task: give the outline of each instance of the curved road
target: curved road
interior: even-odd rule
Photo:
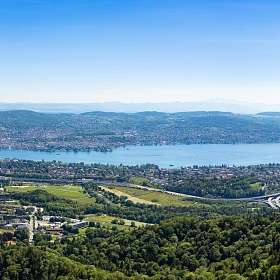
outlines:
[[[90,179],[75,179],[71,180],[67,179],[44,179],[30,178],[26,178],[7,176],[1,175],[0,179],[11,179],[15,181],[26,182],[46,183],[59,184],[75,184],[90,183],[90,182],[101,185],[109,185],[124,186],[152,191],[160,192],[182,197],[189,198],[204,200],[219,201],[255,201],[269,199],[270,197],[275,198],[280,196],[280,192],[268,195],[251,197],[243,198],[210,198],[191,195],[180,193],[159,189],[148,187],[127,183],[121,183],[113,181],[106,181]]]
[[[266,199],[273,198],[279,196],[280,196],[280,193],[277,193],[268,195],[252,197],[244,198],[211,198],[196,196],[180,193],[159,189],[132,184],[126,184],[126,186],[134,188],[146,190],[159,192],[166,193],[172,195],[184,197],[186,198],[190,198],[203,200],[222,201],[220,200],[229,201],[252,201]]]

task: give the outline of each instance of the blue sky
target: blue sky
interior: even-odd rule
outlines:
[[[275,0],[249,0],[78,0],[0,0],[0,102],[26,101],[31,102],[101,102],[106,101],[145,102],[192,101],[223,99],[237,100],[249,102],[280,103],[280,2]]]

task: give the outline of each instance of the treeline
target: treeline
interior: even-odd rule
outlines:
[[[170,191],[203,197],[208,197],[235,198],[241,198],[248,197],[261,196],[265,194],[265,190],[262,188],[254,188],[255,180],[254,178],[233,177],[229,179],[217,178],[190,178],[184,179],[177,181],[170,180],[168,185],[166,187],[167,190]]]

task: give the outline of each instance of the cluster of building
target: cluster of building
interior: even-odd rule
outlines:
[[[24,206],[20,205],[17,201],[10,200],[6,200],[2,199],[0,202],[0,231],[13,233],[18,230],[27,230],[29,238],[29,242],[32,243],[33,239],[35,233],[44,233],[56,236],[60,239],[64,234],[64,226],[66,225],[70,227],[75,230],[80,228],[87,227],[89,223],[86,221],[81,220],[62,217],[50,216],[43,215],[44,208],[42,208],[31,205],[29,206]]]
[[[19,205],[16,201],[12,201],[6,200],[8,201],[1,201],[0,206],[0,228],[10,230],[26,229],[28,230],[30,229],[30,225],[32,221],[32,217],[37,213],[43,211],[43,209],[35,206],[23,206]]]
[[[73,230],[78,229],[86,227],[90,224],[86,221],[81,220],[62,217],[54,216],[42,216],[42,219],[36,221],[36,231],[39,232],[45,233],[57,236],[59,238],[63,237],[64,231],[64,227],[65,225],[70,226]]]

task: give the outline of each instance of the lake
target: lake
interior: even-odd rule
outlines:
[[[185,145],[142,146],[129,146],[125,148],[119,148],[107,153],[97,152],[47,152],[16,150],[0,150],[0,158],[21,159],[25,159],[38,161],[41,160],[50,161],[55,160],[69,163],[74,162],[112,164],[117,165],[121,164],[128,165],[133,165],[151,163],[156,164],[163,168],[173,168],[185,166],[201,165],[219,165],[223,164],[232,165],[251,165],[265,163],[280,163],[280,143],[275,144],[237,144],[233,145],[225,144],[207,144]]]

